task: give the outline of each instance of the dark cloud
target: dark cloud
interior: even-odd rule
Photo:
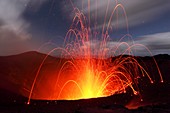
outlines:
[[[148,35],[142,36],[139,38],[135,40],[135,43],[141,44],[145,46],[154,54],[161,54],[166,53],[170,54],[170,32],[166,32],[162,33],[157,33]],[[140,51],[146,51],[145,49],[141,49]]]
[[[135,38],[132,40],[127,40],[125,41],[123,40],[119,42],[117,41],[108,41],[106,47],[108,49],[109,55],[114,55],[127,54],[141,56],[148,56],[160,54],[170,54],[170,32],[165,32],[163,33],[158,33],[147,35],[142,36],[137,38]],[[93,42],[93,44],[91,45],[97,45],[93,47],[97,47],[101,49],[103,49],[98,46],[99,44],[99,42]],[[131,52],[128,51],[130,50]]]
[[[31,38],[31,34],[29,34],[28,29],[31,27],[29,22],[27,21],[23,18],[23,14],[26,9],[28,4],[30,4],[34,5],[32,6],[37,8],[38,7],[47,0],[0,0],[0,52],[1,50],[0,54],[4,55],[13,54],[26,51],[28,49],[24,49],[26,44],[28,44],[27,41]],[[30,50],[32,46],[30,44]]]
[[[89,10],[88,2],[89,0],[83,0],[83,2],[80,0],[74,0],[73,3],[75,7],[78,7],[86,16],[88,20],[89,11],[90,13],[91,23],[92,28],[97,22],[97,27],[99,31],[101,30],[103,26],[106,13],[107,6],[108,6],[108,10],[106,18],[106,25],[107,25],[112,12],[116,6],[116,4],[120,4],[123,5],[124,8],[127,15],[129,28],[132,27],[141,27],[141,24],[146,23],[145,25],[146,27],[148,23],[160,18],[162,15],[166,15],[169,14],[170,8],[170,1],[168,0],[117,0],[117,3],[116,2],[116,0],[112,1],[113,0],[90,0],[90,11]],[[131,49],[135,54],[136,55],[149,55],[148,49],[153,54],[167,53],[170,54],[170,34],[169,32],[165,32],[161,33],[162,32],[148,35],[141,36],[138,38],[135,37],[133,40],[135,42],[126,40],[125,42],[129,47],[133,47]],[[123,9],[120,7],[117,8],[119,14],[118,21],[116,17],[116,12],[114,13],[113,18],[111,22],[111,25],[113,25],[113,29],[117,24],[117,21],[118,23],[118,28],[123,29],[127,28],[126,27],[126,19],[124,15]],[[121,50],[120,54],[124,52],[128,47],[124,44],[122,42],[114,41],[109,41],[107,44],[107,48],[112,49],[113,49],[117,46],[120,45],[118,49]],[[69,16],[70,14],[70,21],[73,17],[73,13],[69,13],[72,12],[73,10],[72,5],[67,3],[63,9],[63,11],[68,13]],[[90,45],[98,45],[98,42],[91,42],[94,43]],[[155,28],[158,29],[162,29],[160,28]],[[108,1],[110,1],[109,5]],[[158,24],[160,23],[156,23],[154,24]],[[154,27],[153,29],[150,30],[154,30]],[[112,36],[111,34],[108,35]],[[122,43],[121,45],[119,44]],[[139,45],[144,45],[142,46]]]
[[[8,55],[35,49],[35,48],[31,42],[34,41],[40,42],[44,43],[44,40],[48,41],[50,37],[54,37],[53,34],[49,36],[50,33],[55,31],[60,32],[58,29],[66,29],[62,27],[66,25],[67,22],[60,21],[62,20],[61,14],[62,15],[69,19],[71,25],[71,21],[74,15],[72,6],[69,0],[57,1],[53,2],[50,0],[43,9],[39,8],[48,0],[0,0],[0,55]],[[135,26],[134,29],[141,25],[141,23],[147,23],[151,22],[160,17],[169,13],[170,9],[170,0],[117,0],[117,4],[122,4],[125,9],[128,19],[129,27]],[[99,36],[101,33],[101,29],[103,25],[105,17],[107,6],[108,4],[108,11],[106,19],[106,26],[108,23],[108,21],[114,8],[116,7],[116,0],[110,0],[109,4],[108,3],[109,0],[90,0],[90,11],[89,10],[88,3],[89,0],[72,0],[73,4],[77,7],[88,17],[89,12],[90,12],[91,20],[91,26],[97,25]],[[134,37],[134,42],[141,44],[145,46],[151,50],[154,54],[164,52],[170,54],[169,49],[170,51],[170,40],[169,35],[170,33],[166,31],[167,32],[154,34],[147,35],[141,36],[138,38]],[[113,25],[113,29],[119,22],[118,27],[122,29],[122,33],[117,33],[118,35],[121,34],[121,36],[126,34],[125,28],[127,23],[126,23],[122,8],[120,6],[118,9],[119,14],[118,21],[116,19],[116,11],[110,24]],[[122,42],[117,41],[118,38],[110,37],[112,40],[107,43],[106,50],[113,49]],[[146,53],[146,49],[143,47],[134,47],[137,54],[143,55]],[[86,44],[91,45],[94,50],[99,46],[100,41],[95,40],[90,43],[86,41]],[[133,45],[133,41],[121,40],[126,42],[129,46]],[[124,50],[128,47],[125,45],[121,45],[119,50]],[[29,12],[29,16],[22,15],[26,12]],[[54,22],[50,20],[50,18],[55,18],[56,19]],[[34,17],[29,17],[33,12]],[[41,28],[45,25],[44,30],[37,28]],[[51,11],[55,7],[56,12]],[[114,32],[113,34],[109,34],[110,36],[114,36]],[[53,27],[55,21],[57,24]],[[62,41],[58,41],[57,43],[62,43]],[[149,25],[145,24],[145,28]],[[58,8],[63,8],[62,11]],[[49,11],[49,14],[44,13]],[[42,22],[36,22],[40,20]],[[155,29],[161,29],[160,27]],[[56,40],[59,38],[55,38]],[[34,21],[36,24],[35,26]],[[54,5],[57,4],[57,6]]]
[[[9,55],[20,53],[25,51],[30,50],[30,44],[31,44],[29,36],[27,36],[24,34],[19,34],[19,35],[12,30],[11,30],[4,28],[0,28],[0,56]]]
[[[168,0],[128,0],[117,0],[117,4],[122,4],[125,9],[125,11],[127,15],[129,27],[140,25],[140,24],[145,22],[149,22],[156,18],[157,18],[161,15],[170,11],[170,1]],[[106,24],[107,24],[113,10],[116,6],[116,0],[112,1],[113,0],[90,0],[90,8],[91,20],[94,20],[95,22],[96,14],[97,12],[97,20],[98,28],[102,28],[104,22],[104,18],[106,14],[106,10],[108,5],[108,11],[106,20]],[[88,0],[74,0],[73,4],[81,10],[83,7],[83,12],[87,17],[89,13],[88,6]],[[119,16],[118,21],[119,22],[118,27],[120,28],[124,28],[126,27],[126,23],[122,8],[120,7],[118,7]],[[69,12],[73,11],[73,7],[72,9],[71,4],[65,4],[65,8],[63,8],[64,11],[71,15],[71,13]],[[115,11],[111,24],[112,22],[112,25],[116,25],[117,22],[116,13]],[[108,1],[110,1],[109,5],[108,2]]]

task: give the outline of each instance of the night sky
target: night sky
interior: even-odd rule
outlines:
[[[0,56],[10,55],[30,51],[38,50],[44,43],[51,42],[57,46],[61,46],[64,38],[71,25],[74,14],[73,9],[71,5],[70,0],[0,0]],[[170,1],[168,0],[118,0],[118,3],[121,3],[124,7],[126,11],[128,19],[129,28],[129,32],[133,37],[134,42],[142,44],[149,48],[153,54],[170,54]],[[92,22],[91,26],[93,26],[95,12],[98,11],[97,22],[97,27],[98,31],[101,31],[105,14],[107,4],[108,4],[107,0],[91,0],[90,4],[91,8],[90,12],[91,16]],[[113,31],[109,34],[112,40],[108,43],[111,48],[119,40],[114,40],[114,38],[117,39],[121,38],[124,33],[124,35],[127,33],[126,28],[125,19],[122,15],[122,10],[123,9],[119,8],[119,24],[117,30]],[[72,0],[73,4],[81,10],[83,8],[83,12],[87,17],[88,13],[88,0],[78,0]],[[108,15],[106,19],[108,20],[110,14],[113,9],[116,5],[116,0],[110,0],[108,11]],[[138,48],[137,46],[135,55],[149,55],[144,48]],[[112,19],[112,24],[116,24],[116,19]],[[46,52],[46,49],[39,51]],[[98,6],[96,9],[96,2]],[[84,2],[82,7],[82,1]],[[49,50],[52,47],[48,47]]]

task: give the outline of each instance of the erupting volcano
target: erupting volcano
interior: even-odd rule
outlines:
[[[170,9],[170,1],[156,0],[0,0],[0,98],[0,112],[5,113],[43,113],[102,113],[123,113],[127,113],[166,112],[170,113],[170,78],[169,80],[170,66],[170,17],[169,13]]]
[[[141,44],[137,44],[133,43],[132,37],[129,33],[128,26],[128,21],[127,17],[126,12],[122,4],[118,4],[118,1],[109,16],[108,12],[108,8],[111,0],[109,0],[106,11],[102,28],[102,30],[97,29],[95,24],[97,20],[97,10],[93,16],[95,15],[95,19],[91,20],[92,13],[91,15],[90,11],[87,16],[82,13],[84,12],[75,7],[71,1],[75,15],[72,24],[65,37],[63,47],[58,47],[53,49],[45,56],[40,65],[33,81],[30,91],[29,97],[28,104],[30,103],[30,99],[34,99],[38,95],[35,89],[40,89],[45,91],[46,89],[41,86],[44,85],[49,86],[51,93],[43,98],[50,100],[71,100],[91,98],[104,97],[116,94],[126,93],[126,89],[130,88],[134,95],[139,95],[142,101],[142,96],[140,96],[140,89],[138,86],[140,79],[147,77],[151,84],[154,82],[153,78],[149,74],[136,59],[137,58],[133,56],[134,48],[139,47],[144,48],[151,54],[149,50],[145,46]],[[119,43],[110,48],[109,44],[111,40],[109,33],[115,30],[118,26],[118,21],[119,15],[123,15],[125,19],[127,30],[123,37],[119,38]],[[50,55],[55,52],[58,52],[61,59],[56,61],[56,72],[51,78],[46,75],[40,76],[42,72],[44,63],[45,63]],[[159,68],[155,59],[153,57],[154,64],[157,68],[160,77],[159,81],[164,82]],[[112,25],[111,21],[115,15],[117,21],[117,25]],[[47,84],[43,84],[45,83],[41,82],[46,80],[44,79],[52,81]],[[132,44],[122,41],[125,39],[130,40]],[[90,0],[88,0],[88,10],[90,10]],[[119,9],[121,9],[121,14],[119,14]],[[110,58],[114,56],[114,60]],[[96,7],[97,5],[97,0],[96,1]],[[124,47],[122,51],[122,46]],[[126,55],[126,57],[123,56]],[[41,99],[41,97],[38,98]]]

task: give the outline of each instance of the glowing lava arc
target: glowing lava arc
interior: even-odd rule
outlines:
[[[136,46],[140,46],[145,48],[145,46],[138,44],[129,45],[129,44],[125,42],[121,42],[122,39],[126,37],[131,37],[128,30],[128,25],[126,13],[124,8],[122,4],[117,4],[113,10],[109,19],[107,26],[106,25],[106,19],[104,21],[101,37],[100,40],[96,34],[95,35],[96,31],[91,30],[90,19],[90,12],[87,20],[86,16],[77,8],[73,6],[75,13],[75,17],[73,18],[73,22],[69,30],[66,35],[64,43],[65,43],[63,48],[55,48],[48,53],[42,62],[36,74],[30,91],[28,103],[29,104],[39,75],[44,64],[49,55],[55,51],[61,50],[61,57],[65,60],[58,62],[59,70],[55,79],[55,83],[53,89],[54,89],[53,94],[49,99],[58,99],[56,100],[65,99],[71,100],[74,99],[79,99],[100,97],[112,95],[118,93],[125,93],[127,87],[130,87],[135,95],[140,94],[140,90],[138,87],[138,79],[146,75],[152,84],[154,82],[147,72],[138,62],[132,55],[132,48]],[[127,34],[120,39],[120,44],[116,45],[114,49],[108,47],[108,42],[110,39],[109,35],[109,31],[111,28],[111,23],[113,16],[115,12],[118,7],[122,9],[124,13],[127,29]],[[126,49],[118,56],[114,58],[116,58],[112,63],[108,58],[112,56],[119,51],[119,47],[122,45],[126,46]],[[158,66],[154,58],[155,66],[156,64],[160,76],[161,82],[164,82]],[[129,56],[125,57],[122,55],[129,54]],[[90,1],[89,4],[89,10],[90,8]],[[106,18],[107,14],[106,12],[105,17]],[[108,2],[109,5],[110,0]]]

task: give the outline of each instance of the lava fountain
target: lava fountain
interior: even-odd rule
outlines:
[[[56,51],[60,51],[61,59],[57,63],[57,69],[58,71],[54,74],[56,75],[53,79],[52,95],[48,96],[46,99],[60,100],[63,99],[70,100],[90,98],[103,97],[115,94],[126,93],[126,88],[130,87],[135,95],[140,95],[140,90],[138,87],[138,80],[146,75],[152,84],[153,80],[144,68],[140,64],[133,55],[132,48],[138,47],[142,47],[149,51],[146,47],[140,44],[131,44],[121,41],[125,38],[127,38],[133,42],[131,35],[129,34],[127,18],[126,12],[122,4],[118,4],[118,1],[116,1],[116,5],[113,9],[110,15],[108,15],[108,8],[111,0],[108,0],[108,4],[106,9],[106,13],[104,18],[104,22],[101,30],[97,30],[96,26],[92,27],[92,23],[95,23],[91,19],[91,15],[89,11],[87,18],[71,1],[75,14],[72,24],[65,37],[64,42],[64,47],[61,48],[59,47],[52,49],[45,57],[40,65],[36,74],[30,91],[28,103],[29,104],[35,90],[41,82],[39,79],[39,75],[41,72],[44,64],[48,58],[52,53]],[[112,48],[108,46],[111,39],[109,35],[110,32],[113,28],[112,21],[114,14],[118,20],[118,8],[122,9],[126,24],[127,32],[124,36],[120,38],[119,42]],[[159,73],[161,82],[164,82],[158,66],[155,59],[153,58],[154,61]],[[88,10],[90,10],[90,0],[88,0]],[[123,52],[121,49],[122,44],[124,47]],[[95,22],[97,18],[97,10],[95,15],[96,15]],[[109,57],[114,57],[114,60],[113,60]],[[98,1],[96,0],[96,5]],[[125,53],[127,56],[125,57]],[[106,18],[109,17],[109,19]]]

